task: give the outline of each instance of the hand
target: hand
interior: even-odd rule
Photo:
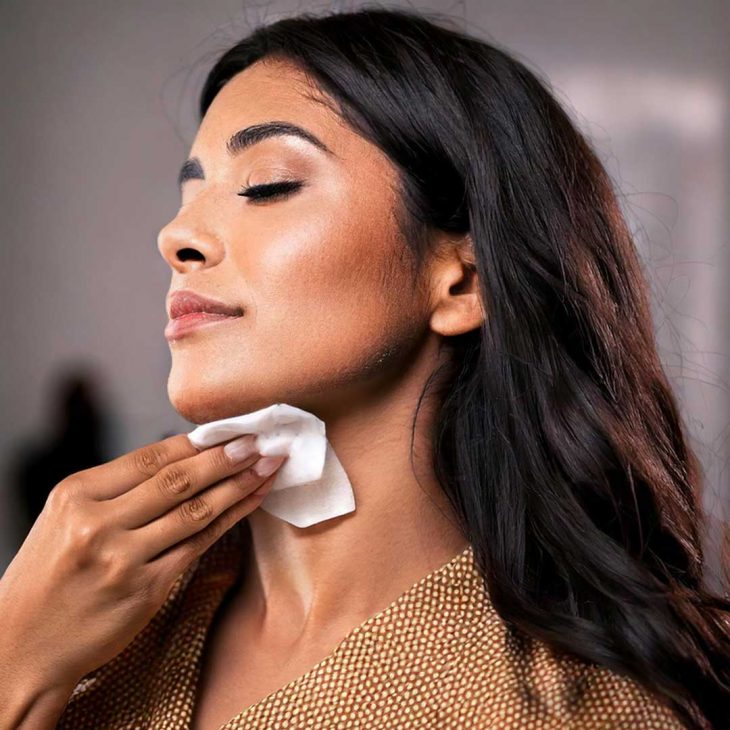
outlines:
[[[177,578],[228,529],[254,510],[263,500],[287,455],[262,458],[252,450],[256,436],[249,434],[231,442],[250,446],[250,454],[234,462],[220,445],[198,452],[184,433],[142,447],[107,463],[72,474],[53,488],[41,513],[0,581],[0,613],[3,617],[3,636],[0,640],[0,661],[7,665],[2,673],[32,669],[36,686],[74,686],[77,680],[118,655],[149,622],[164,602]],[[275,471],[261,477],[254,471],[269,459]]]

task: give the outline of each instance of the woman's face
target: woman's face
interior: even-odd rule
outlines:
[[[189,422],[200,423],[248,412],[280,401],[330,415],[381,392],[399,377],[428,328],[428,302],[405,260],[403,241],[396,222],[396,169],[375,146],[356,135],[332,110],[306,96],[317,92],[294,66],[278,61],[257,62],[230,80],[214,99],[199,128],[189,155],[198,165],[186,164],[189,178],[181,184],[181,209],[159,234],[158,248],[173,270],[169,294],[184,288],[241,309],[244,315],[201,326],[169,341],[173,361],[167,391],[173,405]],[[268,136],[231,153],[226,142],[239,130],[278,121],[300,126],[320,140],[331,152],[291,134]],[[248,187],[292,180],[298,185],[282,196],[258,200],[238,194]]]

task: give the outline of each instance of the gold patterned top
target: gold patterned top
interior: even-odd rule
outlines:
[[[441,566],[420,579],[384,609],[351,630],[330,654],[297,678],[248,707],[224,724],[219,730],[352,730],[490,730],[616,730],[620,729],[681,730],[685,727],[666,705],[629,678],[557,653],[532,638],[517,645],[491,604],[470,545]],[[166,601],[148,624],[117,657],[85,676],[75,688],[58,723],[57,729],[183,730],[190,727],[207,630],[229,587],[236,581],[241,563],[241,532],[237,526],[227,532],[177,579]]]

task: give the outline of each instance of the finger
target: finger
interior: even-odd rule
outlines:
[[[116,524],[129,529],[140,527],[154,520],[195,496],[198,492],[235,473],[251,467],[259,457],[256,447],[256,436],[251,433],[233,440],[243,448],[230,457],[223,445],[212,447],[198,454],[167,465],[154,476],[116,498],[111,506],[114,512]]]
[[[93,499],[104,500],[115,498],[155,475],[165,466],[200,453],[184,432],[143,446],[103,464],[83,470],[77,475],[86,495]]]
[[[137,556],[138,564],[147,564],[153,567],[163,566],[171,553],[170,561],[174,564],[179,560],[192,559],[206,550],[230,525],[256,508],[269,492],[279,467],[269,476],[259,476],[251,469],[229,477],[192,500],[194,506],[181,505],[164,517],[134,531],[136,542],[140,550]],[[280,456],[280,464],[287,456]]]

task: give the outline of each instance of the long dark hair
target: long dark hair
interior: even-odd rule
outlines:
[[[403,229],[415,261],[425,261],[429,228],[470,235],[487,319],[482,328],[446,340],[454,354],[441,393],[433,455],[437,476],[472,547],[493,604],[511,632],[522,632],[587,661],[636,679],[668,703],[691,728],[726,727],[730,687],[730,599],[712,593],[704,583],[699,463],[689,446],[676,401],[657,354],[646,287],[638,256],[609,178],[599,159],[537,74],[498,47],[413,11],[369,6],[353,12],[297,15],[260,27],[223,54],[208,75],[200,99],[201,119],[219,90],[233,76],[264,56],[296,62],[339,106],[342,117],[388,156],[400,172]]]

